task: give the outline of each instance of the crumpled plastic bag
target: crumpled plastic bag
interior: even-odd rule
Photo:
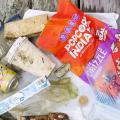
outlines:
[[[115,30],[110,27],[106,24],[99,20],[86,14],[80,10],[73,4],[68,0],[59,0],[59,5],[57,13],[49,19],[49,20],[43,31],[39,37],[36,43],[37,46],[45,50],[50,52],[56,56],[62,63],[70,63],[71,65],[71,71],[77,75],[79,76],[83,73],[88,62],[93,58],[98,47],[100,43],[108,41],[109,42],[114,42],[114,32]],[[69,8],[69,13],[68,11]]]

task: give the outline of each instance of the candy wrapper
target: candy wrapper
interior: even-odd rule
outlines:
[[[115,44],[117,40],[116,36],[119,32],[119,31],[114,29],[112,32],[112,33],[111,37],[112,36],[109,40],[108,42],[108,40],[104,42],[100,43],[98,47],[94,57],[92,57],[94,58],[90,60],[87,65],[84,72],[81,76],[81,77],[84,81],[88,83],[90,82],[94,82],[98,76],[100,72],[99,68],[100,69],[103,69],[103,63],[104,63],[107,58],[108,60],[108,56],[112,54],[112,52],[111,45],[112,47],[114,43]]]
[[[117,102],[118,100],[119,102],[119,97],[120,89],[119,82],[120,80],[118,76],[117,75],[116,70],[114,66],[114,63],[113,63],[111,55],[110,54],[104,62],[102,66],[103,67],[99,67],[97,73],[96,73],[97,75],[92,78],[93,79],[89,78],[93,83],[93,87],[95,90],[96,95],[98,100],[103,103],[109,105],[115,106],[116,107],[120,107],[120,106],[116,106]]]
[[[107,42],[110,43],[114,41],[114,33],[112,29],[106,24],[102,22],[97,19],[85,14],[85,13],[81,11],[74,5],[68,0],[59,0],[59,5],[57,13],[53,16],[51,17],[44,30],[38,39],[36,43],[39,47],[44,49],[45,50],[49,51],[55,55],[61,62],[66,63],[70,63],[72,72],[79,76],[83,73],[87,64],[94,56],[98,46],[101,43]]]
[[[91,120],[95,120],[99,118],[101,120],[118,120],[118,115],[120,108],[120,78],[118,75],[119,61],[120,56],[119,51],[119,30],[114,30],[114,39],[111,39],[111,43],[107,41],[99,44],[97,51],[94,57],[87,65],[85,71],[81,76],[81,78],[91,85],[95,93],[97,100],[95,106],[90,114],[88,119]],[[114,117],[110,117],[104,114],[104,113],[108,112],[113,116],[115,116],[116,119],[114,119]],[[101,117],[101,116],[106,116],[102,118]],[[112,44],[112,48],[111,50],[111,46]],[[118,112],[113,112],[116,111]],[[116,64],[117,62],[118,64]],[[114,47],[115,46],[117,47]]]

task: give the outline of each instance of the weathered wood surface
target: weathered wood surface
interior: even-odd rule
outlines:
[[[0,0],[0,24],[2,24],[12,16],[18,13],[19,12],[23,13],[25,10],[29,8],[29,0]]]
[[[31,7],[35,9],[39,9],[52,11],[56,11],[57,10],[58,0],[32,0],[32,2]],[[71,0],[73,3],[77,5],[78,1],[76,0]]]
[[[78,0],[78,5],[80,8],[81,9],[85,11],[92,12],[115,12],[119,14],[120,14],[120,0]],[[120,28],[120,16],[118,22]]]
[[[24,12],[28,9],[36,9],[45,10],[52,11],[56,11],[58,3],[58,0],[0,0],[0,24],[3,24],[9,17],[15,15],[13,14],[20,13],[22,16]],[[77,5],[77,0],[73,0],[71,1]]]
[[[2,23],[9,18],[11,16],[19,12],[23,15],[23,14],[26,10],[27,9],[39,9],[44,10],[55,11],[57,9],[58,1],[59,0],[0,0],[0,24],[4,24]],[[94,12],[115,12],[120,14],[120,0],[71,0],[72,2],[76,4],[76,6],[81,7],[79,8],[85,11]],[[120,21],[118,21],[119,25],[120,27]]]
[[[57,4],[58,0],[32,0],[31,7],[34,9],[40,9],[44,10],[55,11],[57,8]]]

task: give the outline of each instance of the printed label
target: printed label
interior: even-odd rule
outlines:
[[[10,110],[18,105],[22,103],[34,95],[46,88],[50,86],[50,84],[48,80],[44,77],[40,77],[42,78],[39,78],[23,89],[19,91],[13,95],[4,100],[0,102],[0,114],[2,114]]]
[[[104,28],[102,28],[96,31],[96,35],[98,36],[100,41],[105,41],[107,36],[107,30]]]
[[[68,45],[67,43],[65,47],[64,47],[75,60],[83,50],[88,46],[93,39],[93,37],[91,33],[90,32],[90,26],[89,28],[90,21],[87,21],[86,17],[84,16],[80,24],[79,25],[77,30],[75,30],[74,34],[72,36],[68,41]],[[91,39],[92,37],[92,40]]]
[[[107,53],[107,51],[101,48],[98,48],[95,56],[94,59],[89,62],[87,66],[86,73],[89,77],[93,77],[93,73],[94,75],[95,73],[98,69],[99,65],[101,65],[101,64],[106,57]]]

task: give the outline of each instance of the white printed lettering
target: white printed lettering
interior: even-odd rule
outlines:
[[[65,47],[65,49],[69,52],[70,49],[70,45],[68,43]]]
[[[70,39],[69,42],[70,47],[71,46],[75,46],[76,42],[74,39]]]
[[[73,50],[73,52],[77,57],[78,55],[84,47],[84,45],[80,40],[75,47],[76,49]]]
[[[75,60],[76,56],[75,54],[74,56],[74,54],[71,50],[69,53]],[[74,51],[74,50],[73,49],[73,51]]]
[[[85,32],[86,29],[84,25],[80,24],[82,25],[79,25],[79,28],[78,28],[80,32],[83,32],[81,33]]]
[[[87,33],[84,33],[84,36],[87,41],[88,42],[89,42],[91,37],[92,37],[92,35]]]
[[[79,39],[82,35],[82,33],[78,30],[76,30],[75,33],[76,39],[78,37]]]
[[[73,35],[72,38],[73,39],[77,42],[77,36],[75,35]]]
[[[88,33],[84,33],[88,28],[90,30],[88,26],[89,24],[87,22],[86,17],[83,17],[83,21],[82,19],[80,26],[79,24],[77,31],[76,29],[75,32],[73,36],[68,40],[68,44],[64,47],[69,53],[73,58],[76,58],[79,54],[84,48],[89,43],[92,36],[92,35]]]
[[[81,22],[83,25],[87,27],[88,23],[87,22],[86,17],[83,17],[82,21]]]

